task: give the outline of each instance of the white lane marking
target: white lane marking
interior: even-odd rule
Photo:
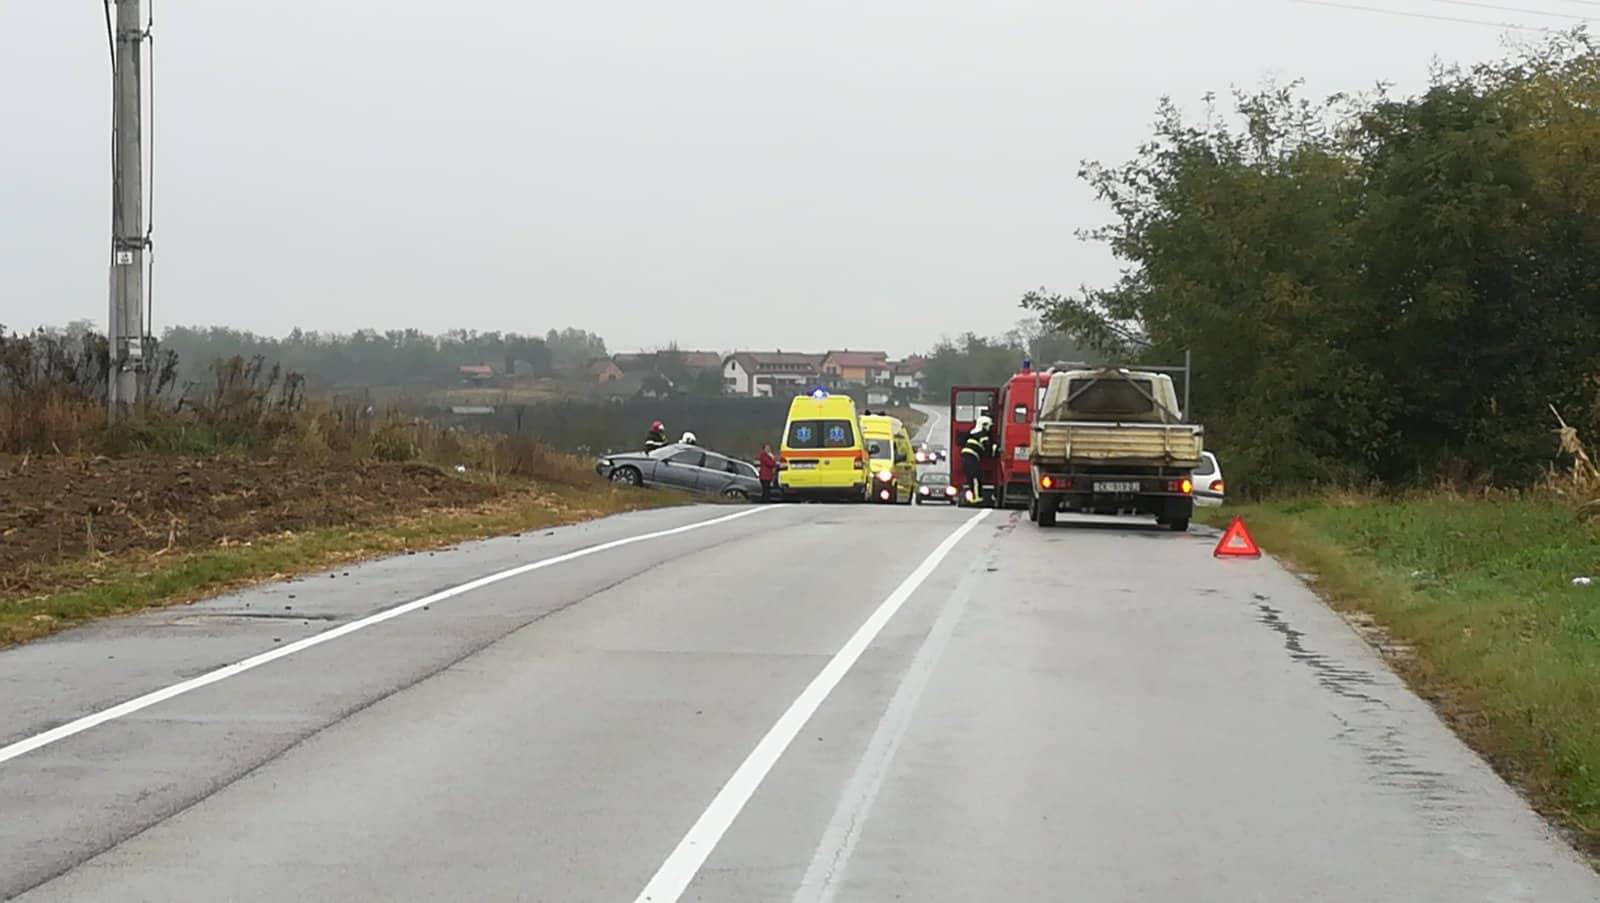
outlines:
[[[959,581],[915,655],[840,798],[794,899],[795,903],[831,903],[837,895],[845,872],[899,746],[908,730],[916,707],[966,608],[981,569],[976,564]]]
[[[871,614],[778,719],[724,785],[637,897],[635,903],[676,903],[771,769],[807,722],[895,614],[957,544],[989,514],[987,510],[976,513],[938,545],[898,587]]]
[[[684,533],[733,521],[769,510],[777,506],[755,508],[674,528],[614,540],[500,571],[385,610],[214,670],[199,676],[140,696],[0,748],[0,765],[50,744],[173,698],[430,605],[499,582],[541,569],[632,544]]]

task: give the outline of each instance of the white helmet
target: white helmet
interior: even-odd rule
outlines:
[[[685,431],[680,440],[680,444],[691,445],[697,445],[697,438],[693,432]]]
[[[982,431],[986,432],[992,428],[992,421],[990,417],[986,415],[981,415],[976,419],[974,427],[975,431]]]

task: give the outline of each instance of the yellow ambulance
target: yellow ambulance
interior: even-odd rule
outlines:
[[[827,499],[849,501],[866,501],[870,489],[869,456],[854,402],[849,396],[831,394],[821,388],[792,400],[781,445],[778,484],[783,498],[798,500]]]
[[[872,479],[871,500],[879,503],[896,504],[911,504],[917,493],[917,470],[909,434],[902,421],[895,417],[869,414],[861,416],[860,423],[865,437]]]

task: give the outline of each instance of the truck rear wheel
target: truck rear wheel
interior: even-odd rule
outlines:
[[[1037,512],[1036,522],[1041,527],[1052,527],[1056,524],[1058,508],[1058,501],[1052,496],[1041,496],[1036,500]]]
[[[1185,532],[1188,530],[1190,521],[1186,517],[1172,520],[1166,523],[1167,528],[1173,532]]]

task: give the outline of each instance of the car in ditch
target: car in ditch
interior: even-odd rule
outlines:
[[[761,487],[756,467],[748,462],[694,445],[674,444],[656,450],[608,455],[600,458],[596,465],[597,473],[614,484],[645,487],[656,486],[741,501],[761,498]]]

